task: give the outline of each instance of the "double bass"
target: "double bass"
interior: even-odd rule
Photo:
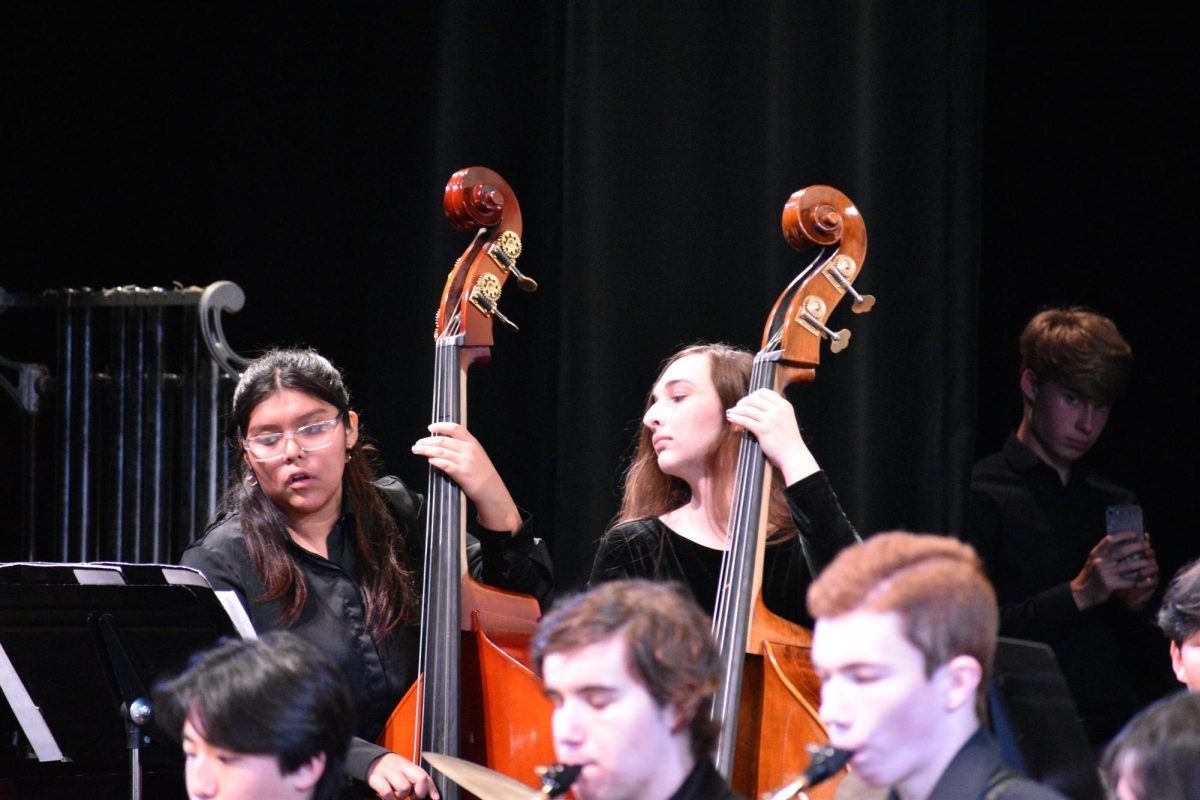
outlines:
[[[757,798],[800,775],[807,761],[806,747],[827,743],[828,735],[819,718],[819,682],[808,659],[812,632],[768,611],[761,594],[767,504],[770,498],[771,468],[755,436],[744,431],[740,443],[728,533],[730,546],[722,563],[712,630],[723,657],[723,677],[713,701],[712,717],[722,725],[713,763],[740,794]],[[849,293],[856,313],[870,311],[875,298],[858,294],[851,285],[861,272],[866,249],[866,227],[857,209],[843,193],[829,186],[812,186],[793,193],[784,206],[782,224],[787,244],[812,256],[776,301],[765,324],[761,348],[754,358],[749,393],[766,387],[781,393],[788,384],[814,381],[823,341],[829,341],[832,352],[841,352],[851,340],[849,330],[833,331],[826,324],[835,306]],[[835,781],[811,793],[812,798],[833,797]]]
[[[458,485],[440,470],[430,466],[426,499],[425,563],[418,678],[387,721],[378,743],[429,770],[444,800],[456,800],[459,787],[431,768],[421,753],[432,752],[450,756],[463,755],[476,762],[486,761],[478,658],[474,658],[475,634],[468,635],[481,615],[504,622],[504,626],[531,630],[541,614],[535,598],[490,587],[471,579],[467,571],[465,527],[465,497]],[[538,285],[516,267],[521,251],[522,217],[513,189],[496,173],[482,166],[456,171],[447,182],[442,203],[453,228],[476,233],[448,276],[436,315],[432,421],[466,424],[466,374],[472,365],[489,361],[495,320],[517,328],[498,308],[503,286],[511,276],[523,290],[533,291]]]

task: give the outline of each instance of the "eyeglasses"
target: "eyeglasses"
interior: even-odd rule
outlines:
[[[301,452],[310,452],[328,447],[333,443],[333,432],[341,418],[335,418],[306,425],[298,428],[291,434],[276,432],[261,434],[255,436],[242,438],[243,446],[255,461],[262,462],[277,460],[285,456],[287,440],[294,440]]]

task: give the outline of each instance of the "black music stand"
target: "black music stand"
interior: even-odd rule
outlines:
[[[1096,762],[1070,692],[1052,649],[1042,643],[999,636],[989,697],[989,706],[993,730],[1000,744],[1005,762],[1010,766],[1076,800],[1097,800],[1104,796],[1099,780]]]
[[[33,779],[65,775],[109,774],[123,761],[130,764],[130,798],[141,798],[143,769],[179,772],[181,763],[178,745],[153,723],[150,691],[157,681],[181,672],[193,653],[212,646],[223,638],[240,636],[235,623],[203,576],[195,570],[165,565],[24,563],[0,565],[0,683],[12,716],[0,715],[7,742],[18,737],[21,752],[0,762],[4,774]]]

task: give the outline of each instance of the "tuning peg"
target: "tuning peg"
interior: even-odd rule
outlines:
[[[872,295],[859,295],[853,288],[847,287],[854,301],[851,305],[851,310],[855,313],[867,313],[872,309],[875,303],[875,297]]]
[[[498,308],[494,308],[492,312],[496,319],[506,325],[514,331],[519,331],[519,327],[502,313]]]
[[[534,292],[538,287],[537,281],[523,274],[516,266],[516,260],[520,255],[522,248],[520,237],[513,231],[504,231],[492,245],[489,249],[489,254],[500,267],[511,274],[517,281],[519,288],[527,292]]]
[[[839,353],[848,346],[851,338],[851,333],[847,328],[835,333],[829,330],[828,335],[831,340],[830,349],[832,353]]]
[[[513,265],[510,269],[510,271],[517,282],[520,289],[527,292],[533,292],[537,290],[538,284],[536,280],[524,274]]]
[[[870,311],[875,303],[875,297],[871,295],[860,295],[853,287],[849,280],[842,272],[842,261],[838,258],[827,272],[843,291],[850,294],[854,301],[851,306],[853,313],[865,313]],[[846,258],[847,268],[853,269],[853,263]]]
[[[830,348],[833,353],[841,352],[848,346],[851,336],[850,330],[834,331],[823,324],[822,318],[827,316],[827,307],[825,302],[820,296],[813,294],[805,297],[796,314],[795,320],[813,334],[830,340],[831,344]]]
[[[519,327],[502,313],[498,308],[497,304],[489,295],[479,291],[474,291],[470,299],[485,315],[494,317],[501,322],[509,327],[514,331],[519,331]]]
[[[855,313],[867,313],[873,308],[876,298],[872,295],[861,295],[851,286],[847,284],[846,288],[848,292],[852,297],[854,301],[851,305],[851,310]]]
[[[823,324],[818,317],[806,308],[799,313],[798,321],[803,323],[812,331],[830,340],[830,350],[834,353],[839,353],[847,347],[851,338],[851,333],[847,328],[839,331],[834,331]]]

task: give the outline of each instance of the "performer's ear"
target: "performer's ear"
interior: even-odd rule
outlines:
[[[956,710],[965,704],[974,704],[978,688],[982,679],[982,668],[980,664],[974,657],[967,655],[959,655],[954,657],[941,668],[946,671],[946,691],[945,698],[946,710],[951,711]]]
[[[1178,644],[1173,639],[1170,643],[1170,654],[1173,671],[1178,681],[1183,684],[1187,685],[1188,681],[1182,652]]]
[[[302,764],[293,772],[287,776],[290,783],[299,795],[305,795],[313,789],[319,781],[323,774],[326,766],[326,755],[323,751]]]
[[[1021,371],[1020,380],[1020,386],[1022,394],[1026,402],[1032,404],[1036,399],[1038,387],[1038,380],[1036,374],[1030,369],[1026,368]]]
[[[673,735],[687,729],[698,710],[698,704],[694,702],[683,706],[673,703],[667,705],[664,710],[669,729]]]

